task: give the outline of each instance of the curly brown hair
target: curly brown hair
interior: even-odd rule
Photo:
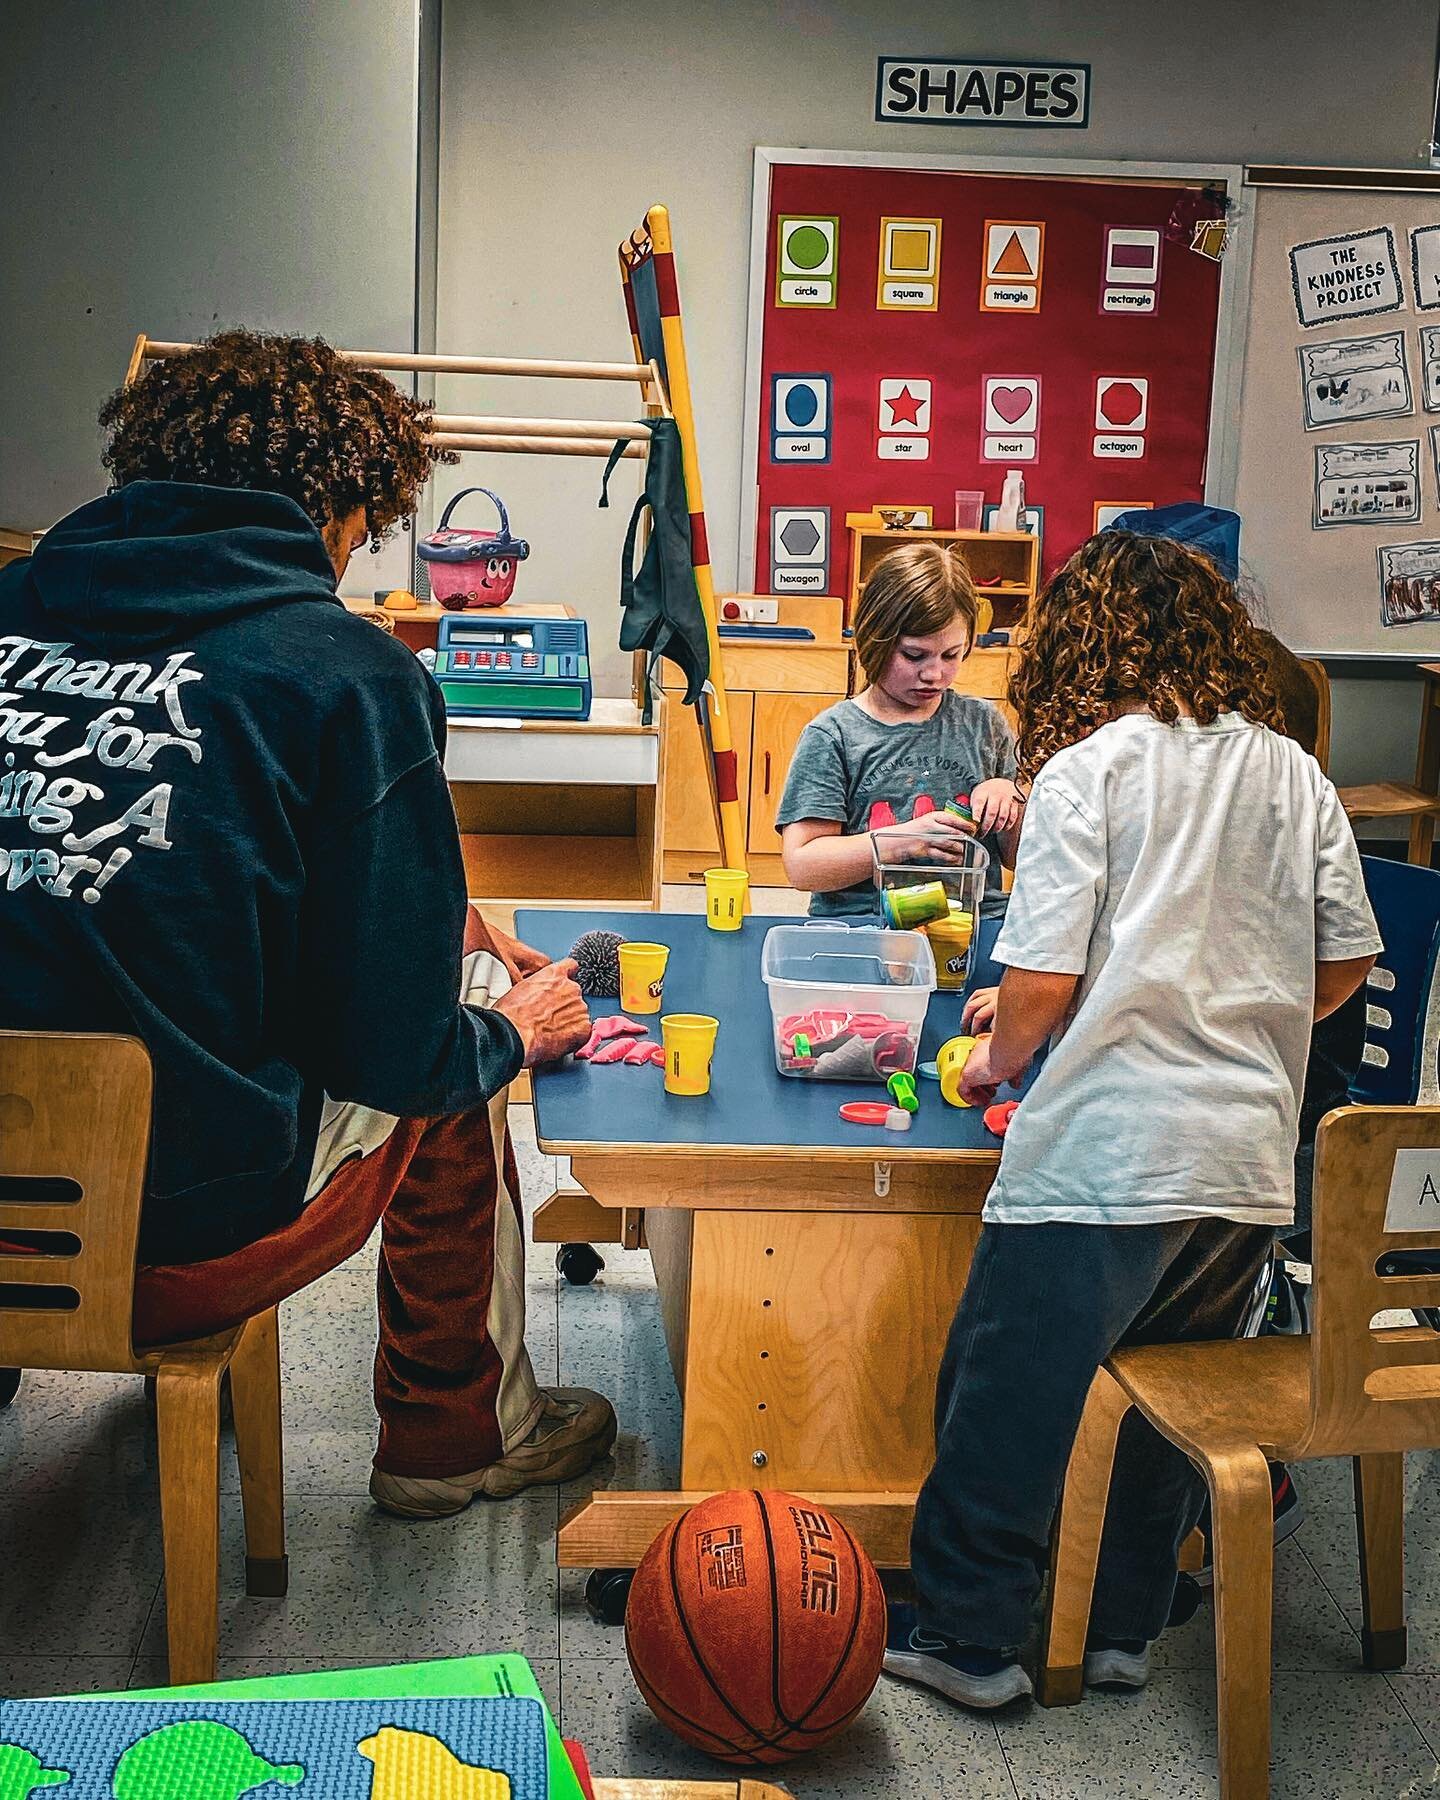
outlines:
[[[1281,731],[1283,719],[1260,637],[1234,587],[1206,555],[1167,539],[1109,530],[1086,541],[1042,589],[1010,677],[1009,694],[1017,719],[1019,774],[1028,781],[1053,754],[1085,737],[1137,701],[1166,723],[1173,723],[1184,709],[1205,725],[1226,709]]]
[[[186,351],[153,363],[139,379],[109,396],[98,418],[110,435],[102,460],[120,486],[146,479],[278,492],[294,500],[321,530],[363,508],[372,547],[414,512],[423,486],[437,463],[458,461],[454,453],[435,449],[425,437],[433,406],[404,394],[385,376],[348,360],[322,339],[263,334],[231,328]]]

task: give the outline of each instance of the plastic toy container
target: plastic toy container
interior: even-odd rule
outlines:
[[[805,924],[770,927],[762,950],[762,976],[769,994],[776,1068],[786,1076],[884,1084],[896,1070],[914,1071],[930,996],[937,983],[931,945],[920,932],[833,921],[813,921]]]
[[[966,840],[964,860],[957,863],[915,861],[876,863],[874,878],[883,903],[887,889],[892,891],[889,908],[901,925],[923,932],[929,939],[936,967],[937,987],[953,992],[965,988],[971,969],[975,936],[990,860],[986,847],[973,840]],[[930,892],[937,884],[945,890],[945,912],[930,903]]]

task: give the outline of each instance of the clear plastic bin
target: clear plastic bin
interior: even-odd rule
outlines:
[[[894,1071],[915,1069],[930,995],[937,983],[930,942],[919,932],[832,921],[815,921],[800,925],[773,926],[767,932],[762,951],[762,976],[769,994],[776,1066],[782,1074],[807,1078],[885,1083]]]
[[[955,991],[965,988],[973,963],[977,930],[990,860],[988,851],[976,840],[965,840],[964,859],[956,864],[917,860],[876,863],[874,878],[877,890],[923,890],[939,883],[945,890],[947,912],[925,919],[925,903],[918,895],[913,905],[913,918],[907,918],[902,910],[901,924],[924,933],[931,943],[940,990]]]

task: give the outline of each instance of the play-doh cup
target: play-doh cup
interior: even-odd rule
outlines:
[[[660,1020],[664,1055],[664,1087],[666,1092],[677,1095],[703,1095],[709,1091],[713,1053],[718,1029],[718,1020],[712,1016],[689,1014],[670,1014]]]
[[[620,1005],[623,1013],[637,1015],[654,1015],[661,1011],[665,973],[670,952],[668,946],[647,942],[627,942],[620,945],[618,953],[620,969]]]
[[[960,1035],[950,1039],[943,1044],[936,1058],[942,1097],[949,1104],[956,1107],[968,1107],[972,1104],[961,1096],[960,1084],[964,1069],[977,1040],[974,1036]]]
[[[717,931],[737,931],[741,928],[747,907],[749,877],[747,871],[713,867],[704,872],[706,892],[706,915],[708,927]]]
[[[970,965],[970,955],[973,936],[973,918],[969,912],[952,905],[946,918],[935,920],[924,928],[935,958],[938,987],[942,990],[959,990],[964,988]]]

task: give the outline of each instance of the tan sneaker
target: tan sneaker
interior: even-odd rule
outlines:
[[[499,1460],[474,1471],[445,1478],[408,1477],[372,1470],[369,1493],[379,1507],[397,1516],[414,1519],[440,1519],[463,1511],[477,1494],[492,1499],[506,1499],[532,1486],[560,1483],[573,1478],[609,1454],[616,1440],[617,1422],[613,1407],[604,1397],[587,1389],[542,1389],[542,1414],[530,1434]]]

